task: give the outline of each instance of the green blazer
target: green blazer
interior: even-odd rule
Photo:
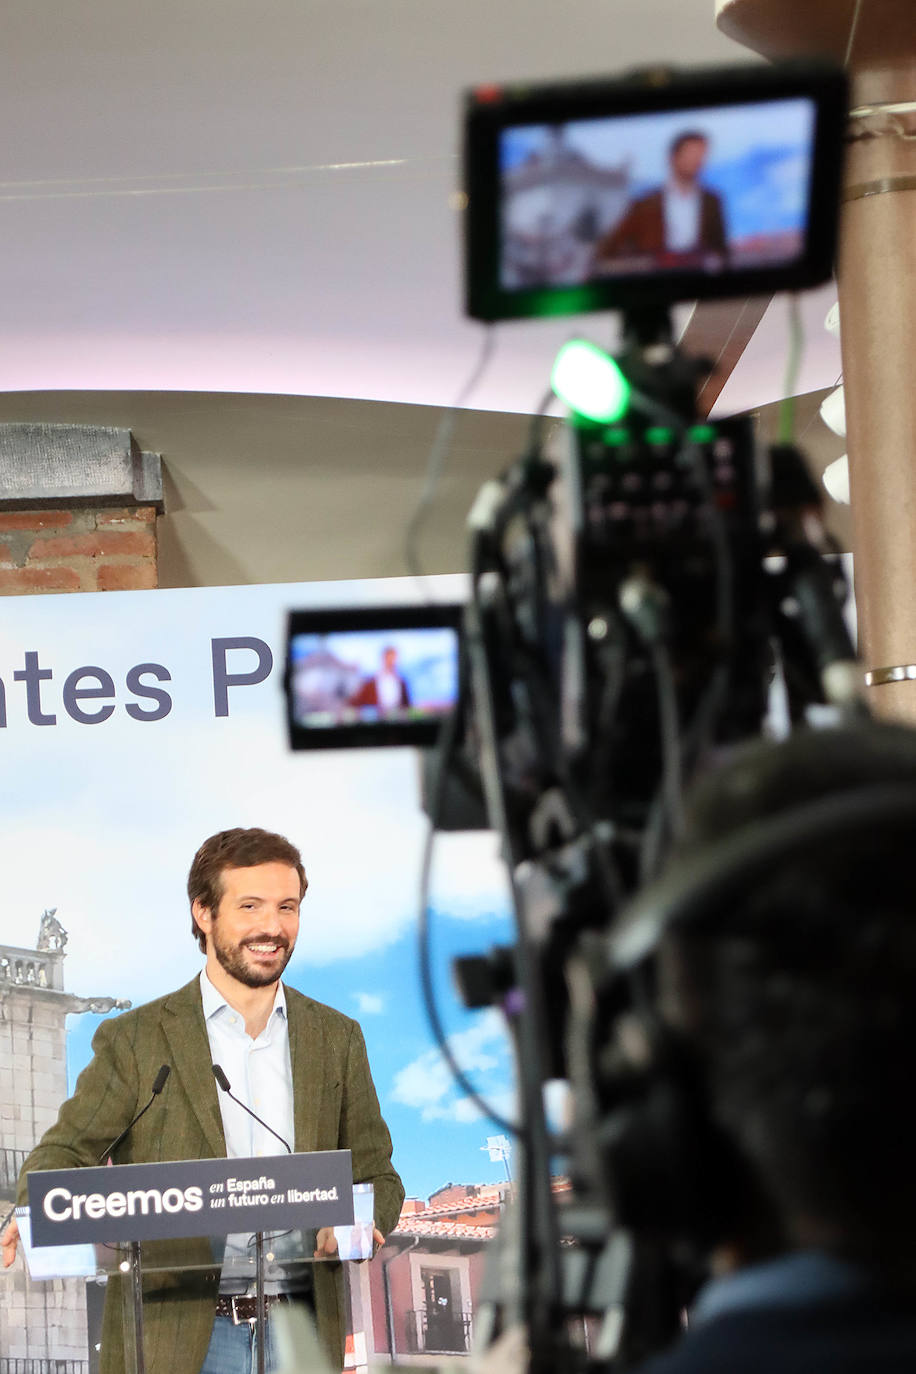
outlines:
[[[63,1104],[58,1118],[26,1160],[19,1181],[19,1203],[27,1202],[26,1176],[30,1171],[90,1166],[146,1101],[159,1067],[168,1062],[172,1071],[161,1097],[134,1127],[117,1152],[116,1163],[224,1157],[226,1148],[197,976],[179,990],[100,1024],[93,1040],[94,1058],[79,1076],[74,1095]],[[295,1150],[300,1151],[351,1149],[354,1181],[374,1183],[376,1225],[384,1235],[396,1225],[405,1193],[391,1162],[391,1138],[380,1112],[359,1024],[350,1018],[286,986],[288,1022],[294,1094]],[[148,1374],[199,1374],[212,1332],[220,1270],[206,1241],[148,1242],[143,1251],[151,1267],[167,1262],[201,1266],[195,1273],[151,1272],[144,1276],[144,1340]],[[319,1332],[335,1368],[342,1368],[346,1313],[342,1266],[338,1262],[315,1265],[315,1302]],[[119,1374],[124,1366],[123,1306],[119,1280],[109,1280],[103,1328],[100,1374]]]

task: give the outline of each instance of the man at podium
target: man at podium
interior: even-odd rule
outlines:
[[[260,829],[233,829],[210,837],[196,853],[187,882],[193,933],[207,959],[200,975],[174,993],[100,1024],[93,1041],[94,1055],[56,1121],[26,1160],[19,1182],[19,1202],[27,1201],[26,1176],[30,1171],[94,1165],[137,1112],[166,1064],[170,1071],[164,1090],[115,1151],[115,1164],[277,1154],[285,1143],[297,1151],[351,1150],[354,1181],[374,1184],[376,1245],[397,1222],[405,1191],[391,1163],[391,1138],[380,1112],[360,1028],[355,1021],[283,984],[281,977],[294,950],[307,880],[298,850],[283,837]],[[143,1286],[147,1374],[251,1374],[257,1338],[254,1290],[232,1262],[251,1237],[228,1236],[221,1270],[211,1267],[189,1284],[182,1275],[149,1273]],[[334,1368],[342,1368],[346,1313],[341,1265],[297,1266],[312,1278],[270,1285],[265,1349],[270,1351],[270,1310],[278,1304],[303,1301],[314,1308],[318,1331]],[[118,1374],[123,1350],[120,1303],[106,1302],[101,1355],[101,1374]],[[331,1258],[336,1252],[333,1229],[318,1231],[315,1256]],[[14,1221],[3,1235],[4,1265],[15,1258],[17,1233]],[[231,1092],[217,1090],[214,1064]]]

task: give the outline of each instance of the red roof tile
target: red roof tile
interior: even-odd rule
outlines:
[[[466,1239],[489,1241],[496,1235],[495,1226],[475,1226],[456,1221],[440,1220],[430,1220],[429,1213],[412,1215],[402,1219],[395,1228],[394,1235],[418,1237],[425,1239]]]

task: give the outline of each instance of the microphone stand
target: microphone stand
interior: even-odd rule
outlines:
[[[264,1275],[264,1233],[258,1230],[255,1234],[256,1271],[256,1326],[257,1374],[265,1374],[265,1351],[267,1310]],[[249,1107],[232,1093],[227,1077],[219,1064],[213,1063],[211,1069],[220,1089],[224,1092],[283,1145],[287,1152],[292,1153],[292,1149],[288,1142],[268,1125]]]
[[[264,1232],[258,1231],[255,1235],[256,1257],[256,1308],[257,1374],[265,1374],[265,1346],[267,1330],[267,1310],[264,1273]]]
[[[135,1367],[138,1374],[146,1374],[144,1338],[141,1250],[139,1242],[132,1241],[128,1243],[128,1255],[127,1268],[130,1274],[130,1290],[132,1302],[132,1324],[135,1349]],[[170,1066],[164,1063],[157,1073],[149,1100],[112,1142],[100,1153],[99,1163],[114,1151],[150,1107],[162,1090],[170,1074]]]
[[[141,1260],[141,1249],[139,1241],[130,1241],[128,1247],[130,1270],[133,1316],[133,1325],[135,1348],[135,1362],[136,1374],[146,1374],[146,1368],[144,1344],[143,1302]],[[257,1374],[264,1374],[261,1369]]]

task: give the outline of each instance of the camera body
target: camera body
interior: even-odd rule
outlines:
[[[685,1296],[684,1233],[643,1235],[637,1223],[624,1260],[614,1222],[629,1216],[605,1178],[611,1137],[622,1134],[626,1159],[650,1178],[651,1153],[627,1124],[627,1082],[602,1066],[635,980],[613,977],[613,933],[626,902],[655,876],[679,831],[682,785],[717,748],[761,733],[774,676],[782,676],[792,723],[815,704],[855,709],[855,653],[844,618],[847,585],[819,520],[820,496],[791,443],[761,450],[747,416],[710,423],[695,412],[701,362],[682,356],[672,338],[667,309],[673,302],[813,287],[832,275],[847,94],[843,72],[824,63],[793,63],[680,73],[657,68],[615,80],[479,87],[466,96],[464,119],[466,310],[484,322],[612,309],[623,311],[625,348],[618,361],[631,397],[613,416],[571,414],[558,447],[536,416],[526,449],[483,489],[471,513],[471,595],[467,607],[292,613],[287,678],[292,747],[440,743],[426,754],[426,799],[433,829],[489,825],[501,833],[518,933],[513,948],[457,963],[468,1005],[499,1005],[515,1038],[521,1132],[516,1283],[490,1294],[496,1325],[520,1319],[529,1327],[532,1367],[580,1369],[591,1363],[564,1340],[568,1316],[629,1308],[623,1362],[672,1334]],[[388,710],[367,706],[352,635],[369,633],[374,654],[410,657],[406,633],[427,636],[456,695],[453,707],[441,692],[422,720],[386,686]],[[579,1115],[563,1142],[551,1138],[544,1119],[543,1084],[556,1076],[573,1080]],[[666,1060],[661,1098],[647,1069],[645,1100],[686,1119],[694,1109],[688,1074]],[[559,1220],[549,1179],[556,1152],[573,1161],[573,1206]],[[331,648],[339,707],[322,707],[304,682]],[[432,997],[425,892],[421,918],[421,965],[431,1024],[459,1081]],[[559,1235],[576,1239],[596,1284],[569,1283]],[[681,1196],[680,1219],[695,1217],[697,1198]]]

